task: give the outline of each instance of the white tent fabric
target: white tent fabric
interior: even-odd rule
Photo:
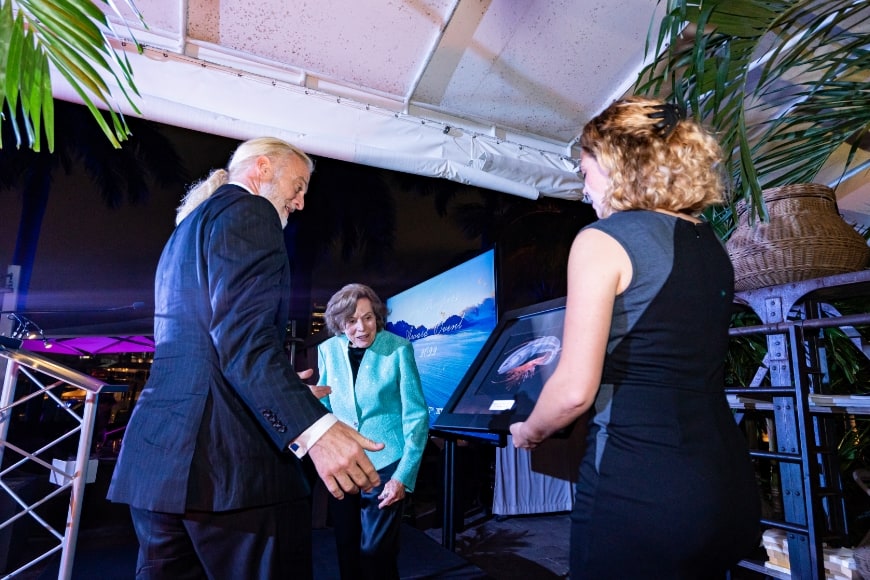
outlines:
[[[576,162],[568,154],[497,139],[445,123],[428,121],[329,96],[307,89],[181,58],[147,48],[143,55],[129,54],[142,97],[137,104],[143,118],[221,136],[242,139],[263,135],[273,135],[298,145],[311,154],[392,170],[442,178],[535,199],[540,195],[577,199],[581,196],[582,182],[576,173]],[[52,75],[55,97],[76,102],[81,100],[61,75]],[[134,115],[133,109],[120,102],[125,115]]]
[[[245,0],[136,0],[148,29],[128,15],[128,23],[114,22],[115,44],[130,61],[140,97],[135,104],[146,119],[241,140],[266,134],[282,137],[317,155],[399,171],[437,177],[531,198],[546,196],[576,199],[582,194],[582,181],[576,174],[575,136],[584,122],[629,88],[644,62],[646,36],[656,11],[661,9],[656,0],[531,0],[519,3],[507,0],[427,0],[388,2],[377,0],[264,0],[253,5]],[[59,74],[51,76],[57,98],[81,103],[80,97]],[[120,108],[129,116],[135,112],[114,92]],[[138,54],[133,37],[145,48]]]
[[[534,199],[543,196],[578,199],[583,185],[574,172],[576,135],[588,119],[630,90],[649,55],[646,43],[667,4],[656,0],[397,0],[259,0],[135,0],[148,28],[128,14],[126,24],[112,16],[116,45],[132,62],[135,83],[143,96],[136,103],[146,119],[238,139],[270,134],[292,141],[313,154],[383,168],[448,179]],[[850,220],[870,227],[866,200],[870,186],[864,178],[843,180],[839,174],[820,176],[817,181],[836,185],[839,205]],[[56,97],[80,103],[80,97],[58,75],[53,75]],[[145,49],[137,54],[133,36]],[[135,113],[120,103],[128,116]]]

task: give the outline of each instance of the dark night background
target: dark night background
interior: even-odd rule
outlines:
[[[153,275],[162,247],[174,227],[175,208],[188,185],[206,176],[212,168],[223,167],[239,141],[129,118],[133,136],[120,152],[110,149],[103,136],[90,130],[93,121],[81,106],[58,102],[57,139],[54,156],[15,149],[7,135],[0,153],[0,266],[4,270],[12,261],[22,217],[23,182],[27,173],[51,177],[46,203],[33,205],[44,208],[24,309],[48,334],[149,334],[153,304]],[[285,232],[294,272],[294,316],[304,337],[313,305],[323,305],[340,286],[352,281],[370,284],[384,299],[443,271],[496,244],[501,312],[564,295],[566,254],[576,231],[595,217],[590,208],[578,202],[544,198],[534,201],[437,179],[404,174],[317,157],[304,212],[294,214]],[[142,185],[131,181],[127,177],[145,169]],[[170,176],[156,176],[146,170],[151,166]],[[112,172],[108,181],[99,175]]]

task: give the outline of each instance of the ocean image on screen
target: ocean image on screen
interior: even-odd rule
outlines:
[[[412,342],[432,425],[498,323],[495,289],[494,250],[490,250],[405,291],[387,299],[388,315],[386,329]]]

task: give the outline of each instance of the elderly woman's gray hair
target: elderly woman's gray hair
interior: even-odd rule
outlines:
[[[328,302],[324,316],[327,328],[332,334],[337,336],[344,333],[346,324],[355,312],[359,300],[363,298],[369,299],[377,322],[377,330],[380,331],[384,329],[388,312],[386,305],[370,287],[362,284],[353,283],[345,286],[335,293]]]

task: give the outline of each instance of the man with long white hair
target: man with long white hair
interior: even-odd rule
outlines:
[[[136,578],[312,578],[311,523],[308,485],[299,460],[307,452],[329,491],[337,497],[369,490],[380,483],[376,470],[364,452],[382,449],[330,414],[292,367],[282,347],[289,310],[290,272],[282,230],[292,212],[302,210],[313,166],[305,152],[276,138],[247,140],[236,149],[226,170],[220,168],[190,190],[178,211],[176,228],[160,257],[155,284],[155,355],[150,377],[135,406],[125,436],[109,494],[110,500],[129,504],[140,547]]]

